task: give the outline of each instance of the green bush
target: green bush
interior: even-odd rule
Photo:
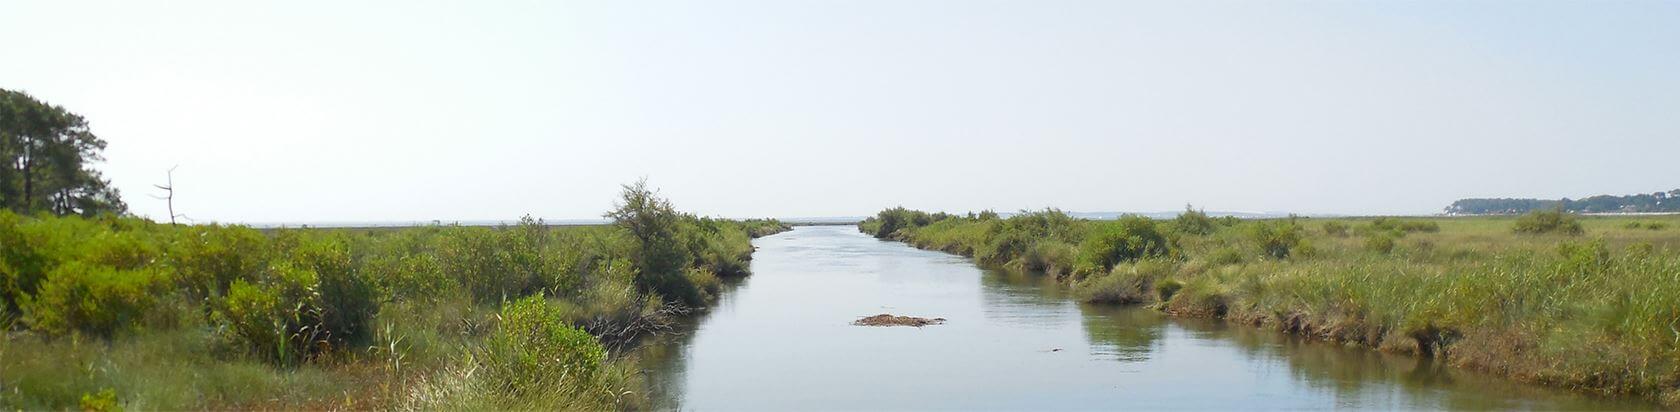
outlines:
[[[214,306],[211,317],[223,339],[236,349],[245,351],[265,360],[281,365],[292,365],[309,358],[319,350],[329,347],[318,321],[318,307],[311,304],[318,299],[316,274],[311,270],[299,267],[288,262],[279,262],[271,269],[263,282],[249,282],[243,279],[235,280],[224,297],[218,300]]]
[[[357,346],[366,342],[371,333],[369,326],[370,321],[379,308],[379,300],[375,284],[360,273],[352,264],[346,239],[339,236],[324,236],[313,238],[300,238],[298,244],[286,254],[297,265],[314,273],[317,293],[313,301],[299,303],[313,308],[318,317],[316,324],[329,342],[339,346]]]
[[[1178,291],[1182,289],[1184,285],[1179,281],[1171,279],[1164,279],[1156,282],[1155,289],[1157,293],[1157,297],[1159,301],[1169,301]]]
[[[1439,232],[1440,228],[1438,223],[1431,221],[1408,221],[1401,224],[1400,229],[1407,232],[1419,232],[1432,233]]]
[[[212,224],[204,226],[191,226],[178,232],[170,257],[177,272],[177,281],[199,298],[223,295],[236,280],[250,280],[261,273],[267,264],[267,252],[270,248],[270,240],[257,230],[241,226],[221,226]]]
[[[157,297],[164,290],[164,277],[153,269],[121,270],[103,266],[73,262],[55,268],[48,276],[25,309],[25,321],[34,330],[51,335],[63,335],[74,331],[104,337],[108,337],[127,329],[135,328],[155,304]]]
[[[1046,209],[1041,211],[1019,213],[1003,221],[999,229],[1006,232],[1015,232],[1024,234],[1030,239],[1050,239],[1073,243],[1078,241],[1083,234],[1080,228],[1080,222],[1058,209]]]
[[[1284,259],[1289,257],[1294,249],[1302,244],[1302,231],[1299,225],[1292,220],[1266,221],[1257,222],[1249,228],[1249,238],[1258,244],[1263,255],[1276,259]]]
[[[647,187],[645,180],[624,187],[614,209],[605,215],[634,239],[636,244],[633,260],[637,268],[636,285],[641,292],[657,294],[668,300],[691,307],[699,307],[705,303],[705,295],[685,277],[685,269],[694,261],[685,244],[679,237],[685,220],[692,217],[677,212],[669,201],[658,196],[656,192]]]
[[[1381,254],[1388,254],[1394,249],[1396,244],[1394,236],[1386,233],[1378,232],[1374,232],[1366,235],[1364,242],[1364,248],[1369,251]]]
[[[38,250],[39,241],[26,232],[24,219],[8,210],[0,210],[0,252],[0,313],[10,316],[21,313],[22,305],[34,292],[45,275],[46,259]]]
[[[1173,271],[1174,267],[1171,262],[1153,259],[1145,259],[1131,263],[1118,265],[1108,274],[1090,278],[1076,285],[1074,292],[1083,301],[1095,303],[1138,303],[1147,302],[1163,293],[1156,288],[1157,282],[1167,278]],[[1172,291],[1165,294],[1177,293],[1178,287],[1167,286]]]
[[[1584,243],[1566,242],[1560,243],[1557,247],[1557,254],[1563,258],[1562,267],[1567,271],[1573,273],[1595,273],[1610,265],[1611,259],[1608,247],[1602,239],[1595,239]]]
[[[975,252],[975,258],[984,264],[994,266],[1004,265],[1025,254],[1034,242],[1026,233],[1011,231],[1004,231],[1001,225],[994,225],[989,230],[986,243]]]
[[[1078,251],[1076,247],[1068,243],[1052,240],[1044,240],[1034,244],[1020,260],[1022,269],[1043,272],[1055,276],[1063,275],[1074,267]]]
[[[1177,216],[1174,221],[1174,229],[1182,233],[1194,235],[1206,235],[1211,234],[1218,229],[1218,224],[1203,211],[1194,210],[1188,204],[1185,211]]]
[[[873,230],[866,231],[877,238],[884,239],[893,238],[899,231],[917,228],[928,225],[936,221],[955,217],[943,213],[931,214],[922,211],[910,210],[901,206],[881,211],[876,216],[865,221],[860,227]]]
[[[488,303],[530,295],[542,290],[542,262],[537,245],[526,240],[530,239],[506,228],[458,227],[449,229],[443,236],[437,252],[445,273],[451,273],[477,303]]]
[[[497,391],[515,396],[528,396],[547,391],[563,390],[566,386],[592,382],[598,375],[605,357],[604,348],[590,334],[564,323],[563,313],[541,296],[532,296],[505,304],[500,313],[500,323],[497,329],[486,341],[482,361],[486,378]]]
[[[1349,225],[1345,223],[1337,221],[1327,221],[1322,226],[1323,230],[1327,235],[1339,237],[1347,236],[1349,227]]]
[[[691,218],[682,220],[677,230],[685,244],[689,255],[693,257],[693,266],[703,268],[716,275],[731,276],[743,276],[747,274],[748,268],[746,262],[751,255],[750,239],[747,232],[730,226],[729,222],[708,218]]]
[[[1518,233],[1534,234],[1559,233],[1570,235],[1578,235],[1583,233],[1583,228],[1574,216],[1559,210],[1534,210],[1520,217],[1513,226],[1513,230]]]
[[[1386,217],[1378,217],[1371,222],[1370,227],[1376,231],[1395,231],[1407,233],[1416,232],[1427,232],[1431,233],[1439,231],[1439,226],[1436,222],[1430,221],[1404,220]]]
[[[696,289],[708,300],[716,297],[721,290],[722,284],[720,279],[710,270],[703,268],[690,268],[685,271],[685,277],[688,283],[692,285]]]
[[[1662,230],[1667,228],[1667,224],[1660,222],[1648,222],[1630,221],[1623,225],[1624,228],[1636,230],[1640,229],[1653,230]]]
[[[1243,263],[1246,259],[1245,254],[1235,248],[1229,247],[1221,247],[1210,253],[1206,259],[1208,263],[1215,265],[1230,265]]]
[[[236,346],[281,365],[293,364],[335,347],[358,347],[371,337],[371,319],[378,311],[380,302],[375,284],[357,271],[351,260],[346,240],[337,236],[286,232],[276,240],[285,259],[276,260],[255,281],[235,280],[224,299],[219,299],[213,309],[212,320],[222,328],[225,339]]]
[[[102,231],[85,239],[76,254],[78,260],[126,270],[133,270],[153,266],[163,254],[158,242],[146,234],[138,231]]]
[[[1118,264],[1143,258],[1168,255],[1169,249],[1168,241],[1157,229],[1153,220],[1138,216],[1125,216],[1113,222],[1106,222],[1096,225],[1079,247],[1079,260],[1081,264],[1106,271]]]
[[[421,301],[447,299],[456,296],[462,289],[458,280],[444,272],[441,259],[436,254],[417,254],[399,257],[383,256],[369,260],[366,266],[369,276],[379,287],[386,300],[395,301],[417,300]]]

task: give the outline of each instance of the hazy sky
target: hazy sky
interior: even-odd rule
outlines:
[[[729,217],[863,215],[891,205],[950,211],[1055,207],[1079,211],[1171,211],[1188,202],[1214,210],[1431,214],[1458,197],[1620,194],[1680,189],[1680,2],[859,1],[343,2],[106,2],[5,0],[0,12],[0,84],[83,114],[109,145],[102,168],[137,213],[164,219],[164,202],[147,197],[176,164],[177,210],[201,221],[377,221],[599,217],[621,184],[645,176],[684,210]]]

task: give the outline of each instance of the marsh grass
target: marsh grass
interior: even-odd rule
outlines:
[[[1517,217],[1286,219],[1225,222],[1206,235],[1185,231],[1169,231],[1170,251],[1160,258],[1122,259],[1109,270],[1062,276],[1080,298],[1093,302],[1146,304],[1180,316],[1213,317],[1313,337],[1445,360],[1448,364],[1484,370],[1521,379],[1592,392],[1650,397],[1675,405],[1680,398],[1680,316],[1680,234],[1666,229],[1680,222],[1680,216],[1638,217],[1551,215],[1543,213]],[[1033,233],[1008,231],[1008,223],[955,217],[897,229],[893,237],[920,247],[977,255],[1001,239],[1024,243],[1041,239]],[[1078,221],[1062,233],[1095,233],[1088,228],[1113,223]],[[983,264],[1008,263],[1022,256],[981,260]],[[1300,230],[1312,220],[1323,230]]]
[[[695,217],[666,207],[649,217],[667,225],[638,239],[627,226],[553,227],[531,218],[502,227],[435,226],[397,229],[255,229],[239,226],[162,225],[134,218],[24,217],[0,210],[0,390],[0,408],[34,410],[91,409],[172,410],[205,409],[373,409],[410,407],[460,409],[608,409],[646,406],[638,374],[614,353],[639,337],[665,330],[676,317],[704,309],[720,292],[721,277],[745,276],[752,249],[749,239],[789,229],[774,220],[735,221]],[[645,279],[657,276],[666,284],[649,288]]]

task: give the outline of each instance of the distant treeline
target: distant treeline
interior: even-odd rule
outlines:
[[[1556,200],[1523,198],[1475,198],[1457,200],[1444,210],[1449,214],[1518,214],[1536,210],[1555,209],[1561,207],[1564,211],[1576,213],[1641,213],[1680,212],[1680,188],[1666,192],[1659,192],[1621,196],[1601,195],[1574,200],[1566,198]]]

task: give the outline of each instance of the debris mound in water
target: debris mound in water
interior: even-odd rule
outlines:
[[[936,325],[944,323],[947,320],[943,318],[931,318],[933,319],[907,316],[897,316],[889,314],[880,314],[859,319],[853,323],[853,325],[862,326],[908,326],[919,327],[931,325]]]

